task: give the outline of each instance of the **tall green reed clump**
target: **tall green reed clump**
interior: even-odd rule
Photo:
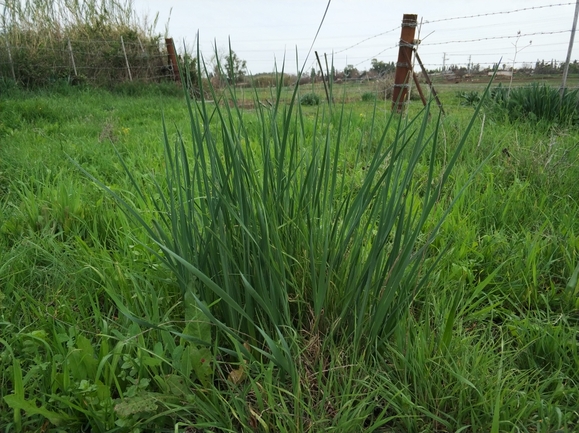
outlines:
[[[544,83],[535,83],[529,85],[514,88],[510,90],[500,85],[491,90],[491,96],[488,100],[492,110],[503,115],[511,121],[526,120],[533,122],[542,122],[548,125],[555,124],[569,126],[579,124],[579,97],[578,90],[565,91],[561,95],[560,90]]]
[[[375,108],[368,136],[372,141],[366,147],[344,105],[303,109],[299,103],[300,88],[296,86],[289,104],[281,104],[282,81],[278,82],[271,106],[256,99],[254,109],[246,112],[239,108],[234,87],[220,98],[211,86],[201,91],[199,100],[186,99],[190,122],[189,138],[179,132],[173,141],[164,126],[165,172],[160,178],[151,176],[154,192],[146,188],[125,166],[139,200],[126,201],[110,189],[127,213],[147,230],[157,253],[178,279],[185,302],[207,318],[220,335],[226,335],[237,351],[258,355],[270,360],[288,373],[295,373],[295,350],[292,345],[301,336],[318,335],[325,341],[342,341],[361,353],[391,335],[417,291],[423,287],[437,259],[428,248],[442,222],[430,218],[463,146],[476,114],[445,167],[435,158],[439,145],[438,117],[431,121],[429,106],[412,118],[395,114],[384,114]],[[357,148],[353,157],[344,157],[348,146]],[[354,175],[355,170],[365,170],[364,177]],[[206,90],[216,102],[205,100]],[[205,72],[199,64],[197,74]]]
[[[66,80],[76,83],[86,80],[102,85],[108,85],[129,79],[126,61],[130,63],[132,79],[158,79],[164,69],[164,53],[160,51],[159,36],[154,34],[154,23],[138,19],[133,9],[131,0],[85,0],[80,2],[76,0],[60,0],[56,1],[40,0],[6,0],[1,18],[0,44],[4,47],[0,52],[0,76],[5,81],[14,80],[27,87],[36,87]]]

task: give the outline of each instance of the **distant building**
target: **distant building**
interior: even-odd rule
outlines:
[[[496,74],[496,76],[503,76],[510,77],[514,74],[513,73],[512,71],[497,71]],[[493,76],[494,74],[494,72],[490,71],[489,73],[488,71],[488,76]]]

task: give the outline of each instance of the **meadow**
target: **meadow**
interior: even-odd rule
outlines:
[[[122,85],[112,91],[63,84],[47,90],[26,91],[6,86],[0,94],[0,425],[5,432],[445,432],[574,432],[579,424],[579,129],[559,119],[510,118],[506,112],[459,97],[454,86],[443,87],[441,96],[447,115],[413,100],[403,116],[391,112],[391,102],[362,96],[376,91],[370,84],[334,85],[334,104],[325,103],[322,87],[206,90],[198,100],[187,98],[176,85]],[[321,97],[321,105],[300,106],[300,97],[313,91]]]

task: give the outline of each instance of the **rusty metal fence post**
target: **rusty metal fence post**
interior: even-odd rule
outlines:
[[[170,65],[171,65],[174,79],[176,82],[180,83],[181,81],[178,63],[176,53],[175,46],[172,38],[167,38],[165,39]]]
[[[392,109],[396,109],[397,112],[402,112],[408,98],[409,84],[413,72],[411,61],[413,53],[415,37],[415,33],[417,25],[417,14],[404,14],[402,24],[398,60],[396,65],[395,80],[392,96]]]

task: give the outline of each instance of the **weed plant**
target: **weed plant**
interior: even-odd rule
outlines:
[[[379,346],[392,332],[432,270],[422,266],[430,245],[444,219],[444,214],[433,224],[426,225],[466,140],[471,123],[445,166],[437,167],[433,157],[438,151],[438,128],[427,134],[429,108],[410,120],[391,114],[368,155],[369,164],[362,181],[352,180],[339,150],[348,139],[349,124],[344,109],[325,108],[314,113],[314,131],[306,130],[304,114],[297,103],[297,85],[291,102],[282,108],[279,97],[269,109],[256,101],[257,130],[248,135],[245,115],[238,107],[234,88],[229,90],[229,104],[208,106],[202,95],[198,101],[187,98],[191,132],[191,151],[181,136],[172,144],[165,129],[165,179],[152,178],[158,197],[152,201],[125,163],[126,172],[143,206],[153,204],[156,217],[149,222],[136,207],[99,182],[147,232],[163,254],[159,256],[177,277],[186,303],[236,343],[234,350],[250,347],[259,360],[269,360],[296,381],[295,352],[290,348],[293,337],[310,331],[324,339],[354,340],[354,352],[365,353],[367,346]],[[417,183],[416,172],[423,169],[426,176]],[[212,118],[219,121],[209,128]],[[213,100],[219,100],[212,87]]]
[[[366,93],[362,94],[361,99],[364,102],[371,102],[376,100],[377,98],[375,93],[371,92],[364,92]]]
[[[510,90],[501,86],[492,89],[489,101],[491,112],[500,117],[503,116],[513,123],[519,120],[548,125],[558,125],[564,127],[572,125],[576,126],[579,122],[579,96],[577,90],[565,91],[561,94],[559,90],[544,83],[531,83],[530,85],[517,87]]]
[[[471,91],[469,92],[463,91],[457,93],[457,97],[461,100],[461,105],[468,106],[476,106],[479,102],[480,104],[481,97],[480,93],[476,91]]]
[[[315,106],[320,104],[320,98],[317,94],[313,93],[307,93],[300,98],[300,103],[301,105],[310,106]]]

